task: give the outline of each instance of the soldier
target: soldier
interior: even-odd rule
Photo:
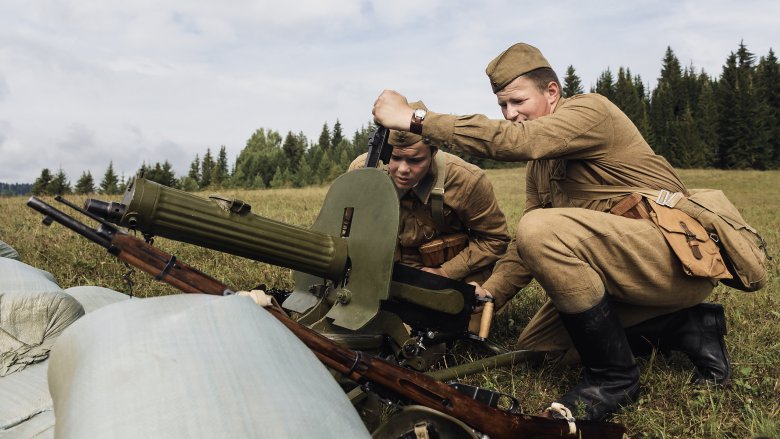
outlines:
[[[483,281],[488,278],[493,265],[504,253],[510,240],[504,214],[500,210],[491,184],[482,170],[456,156],[439,151],[431,139],[407,132],[391,130],[388,142],[393,149],[387,170],[399,193],[400,203],[400,224],[396,257],[401,263],[456,280]],[[362,154],[351,163],[349,170],[363,168],[367,154]],[[416,108],[427,110],[422,102],[411,104]]]
[[[505,161],[527,161],[526,208],[512,245],[478,292],[493,295],[500,306],[535,277],[550,298],[528,325],[519,339],[522,347],[550,351],[575,347],[585,371],[581,382],[551,405],[547,412],[551,416],[570,418],[573,410],[579,419],[601,419],[639,398],[639,371],[632,352],[647,353],[651,345],[664,351],[677,350],[686,353],[694,364],[697,382],[724,383],[730,375],[724,342],[725,322],[722,306],[702,303],[717,282],[713,278],[688,276],[655,222],[610,214],[610,210],[638,188],[686,193],[686,188],[675,171],[662,157],[655,155],[629,118],[605,97],[591,93],[562,99],[558,78],[538,48],[519,42],[491,60],[486,71],[505,120],[491,120],[482,115],[459,116],[415,111],[398,92],[386,90],[378,97],[373,110],[376,121],[391,129],[417,132],[446,146],[474,155]]]

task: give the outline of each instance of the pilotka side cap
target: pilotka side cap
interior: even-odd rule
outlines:
[[[541,68],[551,68],[549,63],[537,48],[525,43],[517,43],[508,48],[491,61],[486,68],[486,73],[489,78],[493,92],[497,93],[512,81],[518,77],[531,71]]]

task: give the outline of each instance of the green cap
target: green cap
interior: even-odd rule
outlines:
[[[390,130],[388,142],[392,147],[409,147],[421,141],[427,144],[431,144],[431,140],[428,138],[423,138],[422,136],[409,132]],[[427,111],[429,110],[422,101],[408,103],[413,109],[423,109]]]
[[[497,93],[516,78],[527,73],[540,68],[552,68],[548,62],[536,47],[523,43],[517,43],[508,48],[491,61],[486,68],[486,73],[490,80],[493,92]]]

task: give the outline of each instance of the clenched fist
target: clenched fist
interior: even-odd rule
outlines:
[[[410,124],[414,110],[408,103],[407,99],[398,92],[391,90],[384,90],[379,96],[375,102],[372,112],[375,122],[387,128],[402,131],[410,131]]]

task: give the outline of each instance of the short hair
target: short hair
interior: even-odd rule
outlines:
[[[526,73],[520,76],[526,78],[534,82],[537,87],[540,91],[544,91],[547,87],[550,82],[554,82],[561,88],[560,82],[554,70],[550,68],[539,68]]]

